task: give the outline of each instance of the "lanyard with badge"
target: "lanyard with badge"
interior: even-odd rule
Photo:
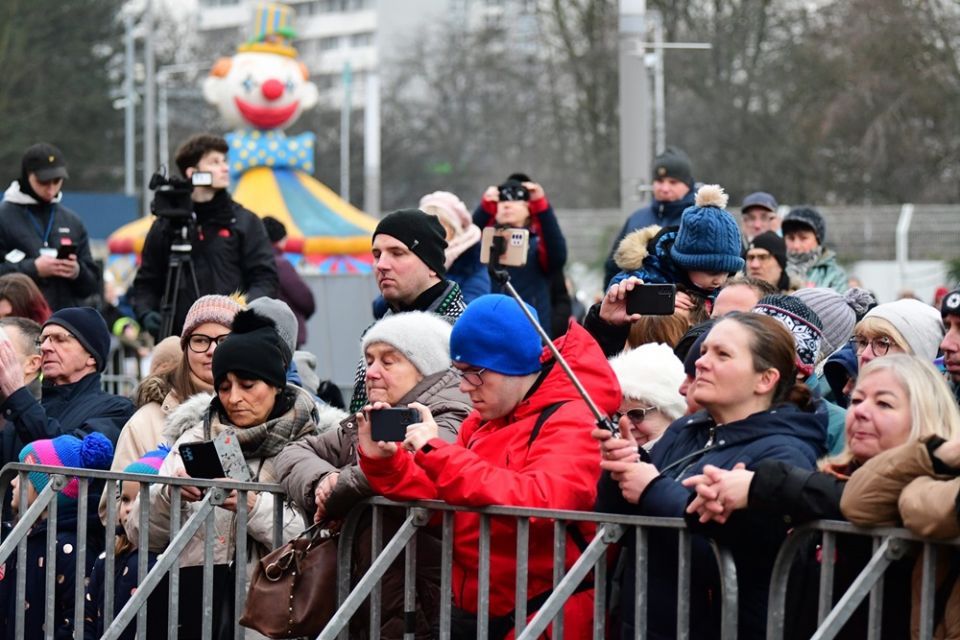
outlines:
[[[42,246],[39,250],[40,256],[53,257],[57,257],[57,249],[49,246],[49,238],[53,225],[55,214],[53,207],[51,207],[45,232],[42,230],[36,215],[31,215],[30,219],[36,231],[41,238]]]

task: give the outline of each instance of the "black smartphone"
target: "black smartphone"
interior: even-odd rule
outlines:
[[[405,439],[407,426],[420,422],[421,418],[418,410],[406,407],[395,407],[369,411],[369,415],[371,426],[371,436],[374,441],[395,442],[400,442]]]
[[[64,259],[68,259],[72,256],[75,256],[77,253],[77,247],[74,245],[59,245],[57,252],[57,259],[63,260]]]
[[[642,284],[627,293],[626,304],[627,314],[658,315],[673,315],[675,307],[676,285],[672,284]]]
[[[203,441],[205,442],[184,443],[179,446],[179,452],[186,471],[191,477],[207,479],[222,478],[227,477],[221,462],[214,441]]]

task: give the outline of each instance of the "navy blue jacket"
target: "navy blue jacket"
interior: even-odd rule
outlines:
[[[681,480],[700,473],[706,464],[728,469],[741,461],[752,471],[762,460],[780,460],[801,468],[814,469],[818,458],[825,453],[826,428],[819,416],[790,405],[780,406],[719,427],[705,411],[678,420],[671,424],[651,451],[652,462],[662,474],[649,484],[637,506],[625,501],[616,482],[605,472],[598,485],[597,511],[661,517],[682,517],[694,493],[680,484]],[[734,513],[725,525],[699,525],[694,518],[687,518],[691,530],[713,539],[731,550],[736,561],[739,593],[739,638],[765,638],[767,589],[774,559],[786,534],[786,525],[780,517],[745,510]],[[652,531],[649,540],[648,630],[651,638],[675,638],[677,535],[671,531]],[[719,589],[715,560],[705,537],[694,538],[691,598],[691,633],[694,638],[716,637],[719,633]],[[627,557],[621,592],[621,638],[633,638],[634,561],[633,536],[628,536],[625,546]]]
[[[548,202],[545,207],[537,213],[531,213],[531,217],[535,216],[538,221],[528,226],[530,230],[528,254],[526,264],[521,267],[506,267],[512,284],[522,299],[536,309],[539,322],[548,334],[552,333],[551,322],[552,315],[551,294],[552,275],[563,269],[567,259],[567,246],[554,210]],[[495,223],[495,216],[487,212],[481,203],[473,213],[473,222],[482,229]],[[505,293],[504,289],[495,282],[491,282],[491,292]],[[539,235],[534,231],[539,226]]]
[[[605,263],[605,275],[604,282],[609,283],[620,270],[614,259],[614,255],[622,239],[629,233],[635,230],[654,225],[662,227],[679,226],[683,211],[695,203],[695,192],[692,188],[684,197],[679,200],[671,202],[661,202],[653,199],[649,205],[637,210],[628,217],[620,231],[614,240],[608,257]]]
[[[94,564],[85,591],[84,640],[95,640],[104,634],[105,575],[105,553],[101,553]],[[114,606],[113,613],[114,619],[126,604],[138,586],[138,568],[139,556],[137,548],[115,556],[114,570]],[[167,603],[168,589],[163,582],[153,592],[148,600],[148,621],[147,630],[148,640],[167,638]],[[134,619],[120,635],[121,640],[134,640],[136,633],[136,620]],[[154,566],[158,554],[148,551],[148,570]]]
[[[39,521],[27,535],[27,549],[25,603],[19,603],[16,598],[16,552],[9,557],[0,579],[0,598],[3,602],[0,611],[0,636],[13,640],[15,636],[15,615],[18,607],[25,608],[24,638],[37,638],[52,637],[58,640],[72,639],[74,628],[74,587],[76,579],[85,580],[94,562],[103,549],[105,535],[95,507],[90,510],[88,521],[88,534],[84,576],[76,576],[77,530],[76,502],[72,501],[61,501],[58,505],[57,531],[56,535],[55,628],[52,635],[44,635],[45,580],[47,520]],[[91,485],[91,495],[95,495]]]
[[[465,302],[468,304],[478,297],[491,292],[491,284],[487,265],[480,263],[480,243],[478,242],[456,258],[446,274],[446,278],[455,282],[459,285]]]
[[[40,403],[35,399],[28,388],[24,387],[12,394],[0,406],[7,429],[14,428],[21,445],[40,439],[49,439],[66,434],[81,438],[95,431],[107,436],[115,446],[121,430],[134,412],[134,406],[129,399],[104,392],[101,388],[101,378],[99,373],[91,373],[75,383],[64,385],[43,385]]]

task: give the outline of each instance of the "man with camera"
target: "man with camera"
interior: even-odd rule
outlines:
[[[28,148],[21,159],[21,174],[6,190],[0,208],[0,275],[8,273],[23,273],[32,278],[37,284],[52,310],[81,305],[98,292],[101,272],[91,256],[87,231],[78,215],[61,204],[63,184],[68,175],[65,159],[61,151],[51,144],[39,143]]]
[[[209,134],[199,134],[189,138],[176,152],[176,162],[181,175],[191,182],[189,210],[179,211],[154,206],[158,215],[145,240],[141,264],[131,290],[132,303],[141,325],[158,339],[180,333],[187,311],[198,297],[209,294],[244,293],[248,301],[262,296],[275,297],[277,290],[277,274],[271,246],[262,222],[256,215],[232,200],[227,190],[229,184],[228,145],[222,137]],[[176,306],[163,311],[161,302],[169,303],[176,293]],[[179,270],[179,282],[167,282],[171,275]],[[161,332],[165,319],[170,330]],[[172,318],[164,318],[162,311],[172,314]],[[170,266],[175,263],[181,264],[178,270]],[[181,256],[173,255],[174,246]],[[184,265],[183,255],[190,257]]]
[[[438,499],[453,505],[476,507],[492,505],[590,511],[600,473],[596,444],[589,441],[594,415],[553,355],[541,345],[540,337],[514,298],[493,293],[474,300],[454,325],[450,340],[451,363],[461,378],[460,389],[470,397],[473,410],[463,423],[454,444],[443,440],[429,409],[419,406],[420,422],[407,426],[403,443],[373,440],[369,407],[357,415],[361,469],[375,492],[394,500]],[[475,637],[479,576],[489,568],[490,637],[503,638],[514,628],[517,539],[516,519],[496,519],[490,528],[489,567],[482,566],[479,554],[480,516],[474,512],[454,513],[453,558],[453,638]],[[579,326],[573,325],[555,344],[601,411],[609,415],[618,409],[621,398],[620,385],[596,342]],[[541,543],[554,537],[554,522],[545,518],[532,518],[529,524],[527,615],[538,611],[552,591],[554,545]],[[590,638],[593,616],[593,581],[584,580],[564,606],[564,638]],[[568,525],[565,544],[566,566],[570,567],[593,533],[592,527]]]

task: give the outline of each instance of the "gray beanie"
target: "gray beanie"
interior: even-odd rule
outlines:
[[[255,299],[247,304],[247,308],[264,317],[268,318],[274,322],[277,332],[289,350],[288,359],[292,359],[293,355],[296,350],[296,341],[298,334],[298,322],[293,312],[285,302],[277,299],[266,297],[261,297]]]
[[[387,316],[372,326],[363,337],[361,348],[364,353],[369,345],[375,343],[386,343],[398,350],[412,363],[424,377],[445,370],[451,366],[450,347],[451,325],[435,314],[419,311],[412,311]]]
[[[874,317],[888,321],[903,337],[914,354],[930,362],[936,358],[940,344],[944,335],[944,328],[939,311],[930,305],[915,299],[903,299],[878,305],[865,315],[864,319]]]
[[[823,343],[820,350],[822,359],[844,346],[851,336],[857,322],[876,301],[872,294],[864,289],[852,288],[841,294],[830,288],[818,287],[814,288],[802,288],[792,294],[800,299],[817,314],[823,325]]]

